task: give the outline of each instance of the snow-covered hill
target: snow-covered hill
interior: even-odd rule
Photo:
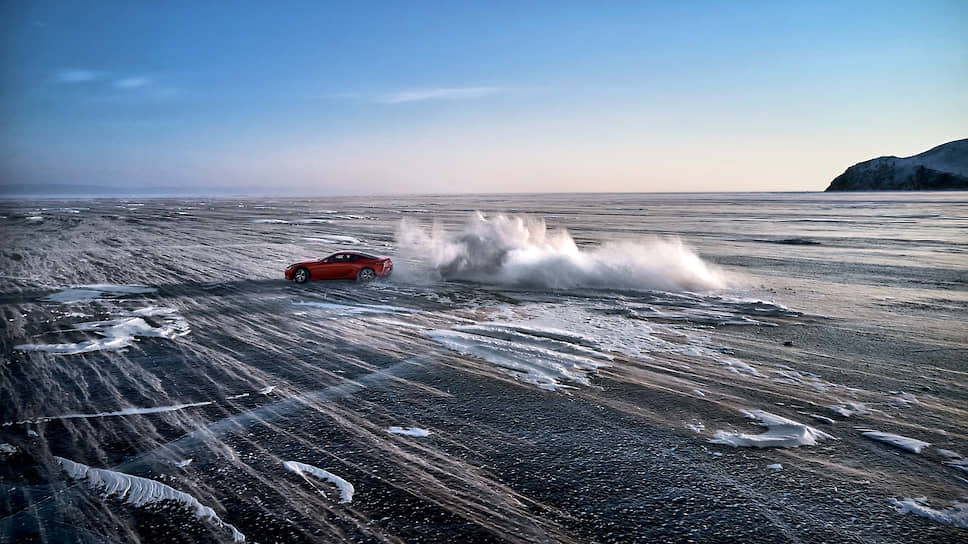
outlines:
[[[892,191],[915,190],[968,190],[968,138],[943,144],[917,155],[905,158],[886,156],[859,163],[851,167],[832,181],[826,191],[874,191],[883,190]]]

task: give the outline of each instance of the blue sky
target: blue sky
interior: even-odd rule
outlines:
[[[884,154],[911,155],[968,133],[968,2],[407,2],[326,4],[322,2],[53,2],[13,0],[0,4],[0,115],[0,183],[200,187],[229,192],[330,194],[419,192],[819,190],[850,164]]]

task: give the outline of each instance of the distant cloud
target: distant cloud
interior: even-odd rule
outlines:
[[[132,89],[146,86],[151,82],[150,79],[143,77],[130,77],[126,78],[120,79],[113,83],[115,87],[123,89]]]
[[[507,92],[507,88],[499,87],[458,87],[454,88],[435,88],[410,90],[381,94],[376,97],[377,102],[385,104],[397,104],[428,101],[450,101],[475,99]]]
[[[97,80],[101,75],[99,72],[90,70],[78,69],[62,69],[64,70],[59,70],[54,73],[54,80],[59,83],[79,83]]]

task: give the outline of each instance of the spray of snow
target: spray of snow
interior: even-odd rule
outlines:
[[[309,482],[308,476],[312,476],[320,480],[327,481],[336,486],[340,494],[340,503],[348,503],[352,501],[353,495],[355,490],[352,484],[340,477],[320,468],[295,461],[285,461],[283,464],[286,469],[299,475]],[[319,490],[320,494],[326,496],[323,491]]]
[[[223,522],[212,508],[201,504],[195,497],[157,481],[110,470],[98,469],[60,457],[54,457],[71,479],[85,481],[90,489],[103,492],[103,497],[116,497],[136,507],[168,501],[173,501],[192,511],[197,519],[209,521],[219,527],[225,527],[231,530],[234,542],[243,542],[246,537],[232,525]]]
[[[755,447],[759,448],[776,447],[794,447],[816,445],[820,440],[831,439],[837,440],[833,436],[801,423],[761,410],[743,410],[742,412],[749,418],[757,421],[760,426],[767,427],[768,431],[764,433],[754,435],[736,432],[722,431],[717,431],[710,442],[738,447]]]
[[[446,280],[466,280],[500,285],[563,289],[586,287],[673,291],[718,289],[726,286],[723,274],[704,262],[697,254],[676,239],[653,238],[644,241],[609,243],[590,249],[579,248],[567,230],[548,230],[544,220],[502,215],[487,217],[478,212],[458,232],[447,232],[439,223],[428,229],[404,219],[397,230],[397,244],[408,265],[414,264],[416,269],[408,271],[409,266],[398,267],[395,273],[405,279],[417,280],[432,276]]]

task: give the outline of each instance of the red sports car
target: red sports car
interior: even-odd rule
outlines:
[[[302,262],[290,265],[285,271],[285,278],[301,284],[311,280],[340,279],[347,279],[365,282],[381,277],[387,277],[391,274],[393,266],[391,259],[378,257],[358,252],[338,252],[320,260]]]

